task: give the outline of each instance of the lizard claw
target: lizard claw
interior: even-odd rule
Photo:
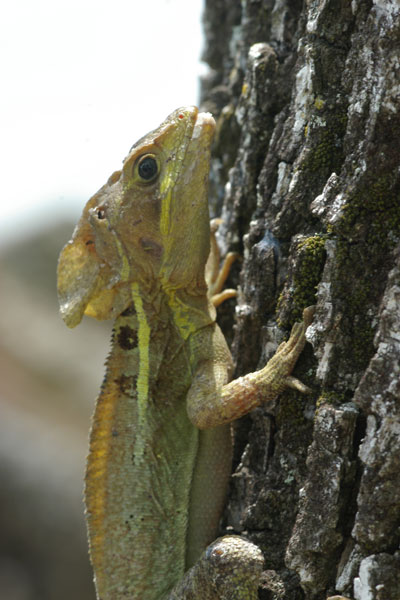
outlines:
[[[292,389],[294,389],[302,393],[306,394],[311,393],[312,390],[298,379],[292,376],[287,376],[286,381],[286,386]]]

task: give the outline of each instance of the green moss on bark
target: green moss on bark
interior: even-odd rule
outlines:
[[[279,324],[285,327],[289,327],[297,320],[301,320],[303,311],[306,307],[315,304],[316,300],[315,295],[325,261],[326,255],[325,248],[326,236],[317,235],[306,238],[300,242],[297,248],[297,259],[295,269],[293,276],[293,282],[290,292],[291,310],[282,319],[278,319]],[[278,312],[282,306],[288,300],[287,289],[285,289],[280,296],[278,302]]]

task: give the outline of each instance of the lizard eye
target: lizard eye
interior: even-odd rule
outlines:
[[[157,161],[154,155],[150,154],[146,154],[140,158],[137,164],[137,171],[139,176],[144,182],[149,183],[155,180],[158,174],[159,170]]]

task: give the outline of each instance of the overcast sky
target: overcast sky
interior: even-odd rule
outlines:
[[[199,61],[202,45],[201,15],[203,0],[112,0],[21,0],[4,4],[0,14],[0,76],[2,91],[0,97],[0,144],[2,179],[1,194],[0,245],[16,234],[25,235],[28,230],[67,214],[76,220],[85,202],[120,164],[132,144],[141,136],[158,125],[176,107],[198,103],[198,79],[201,68]]]

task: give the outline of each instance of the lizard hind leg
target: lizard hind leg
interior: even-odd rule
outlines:
[[[239,254],[235,252],[229,252],[226,256],[220,268],[220,253],[215,234],[223,220],[219,219],[212,219],[210,223],[210,254],[206,265],[205,276],[208,287],[208,295],[215,307],[228,299],[237,296],[237,290],[233,289],[223,289],[226,280],[229,275],[232,264],[239,258]]]
[[[225,536],[219,538],[208,547],[199,560],[185,575],[182,581],[176,586],[168,597],[168,600],[257,600],[258,596],[257,591],[264,562],[261,550],[257,546],[238,536]]]

